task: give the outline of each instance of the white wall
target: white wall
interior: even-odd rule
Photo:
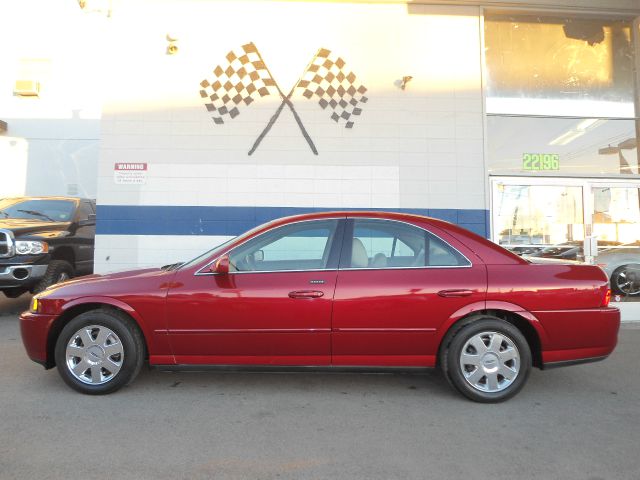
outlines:
[[[307,2],[150,2],[139,0],[114,4],[113,29],[119,33],[113,40],[103,117],[97,202],[102,205],[151,205],[422,209],[486,210],[480,54],[479,8],[469,7],[413,6],[398,4],[350,4]],[[254,155],[246,154],[280,103],[279,97],[265,97],[241,108],[239,117],[215,126],[199,95],[199,83],[219,64],[224,65],[228,51],[254,41],[282,90],[289,91],[318,47],[328,48],[343,59],[368,90],[369,99],[351,131],[331,121],[329,112],[297,92],[291,98],[320,155],[313,155],[300,133],[291,113],[286,109]],[[185,259],[179,254],[180,239],[166,235],[156,237],[141,250],[134,235],[111,235],[98,241],[96,269],[102,271]],[[121,185],[114,182],[114,164],[118,162],[148,162],[148,181],[142,185]],[[179,53],[166,55],[166,33],[178,38]],[[211,246],[211,238],[188,239],[203,250]],[[399,89],[399,80],[406,75],[414,76],[405,90]]]
[[[3,47],[0,51],[0,118],[8,124],[7,136],[23,139],[27,145],[26,173],[27,179],[21,194],[38,195],[64,195],[75,191],[80,196],[95,197],[97,192],[97,173],[102,95],[102,41],[106,36],[107,16],[83,13],[75,1],[59,0],[24,0],[0,2],[0,39]],[[13,93],[16,80],[34,80],[40,82],[40,97],[17,97]],[[3,190],[0,184],[0,196],[9,194],[9,190]]]

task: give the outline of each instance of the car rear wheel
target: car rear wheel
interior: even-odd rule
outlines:
[[[144,359],[144,344],[142,336],[137,326],[130,318],[120,312],[107,310],[93,310],[82,314],[70,321],[62,330],[56,342],[55,357],[58,370],[64,381],[75,390],[87,394],[106,394],[116,391],[133,380],[141,369]]]
[[[640,265],[631,264],[629,265],[624,265],[616,269],[611,276],[611,286],[614,293],[621,295],[635,296],[640,295]]]
[[[531,353],[528,343],[520,331],[510,323],[494,317],[484,317],[465,325],[457,330],[442,353],[441,366],[445,375],[451,384],[461,393],[472,400],[485,403],[491,403],[503,401],[513,396],[524,386],[531,368]]]

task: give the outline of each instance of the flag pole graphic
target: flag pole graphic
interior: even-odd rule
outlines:
[[[292,112],[305,140],[306,140],[314,155],[318,155],[318,152],[312,140],[303,125],[301,120],[294,107],[290,99],[302,79],[307,72],[310,65],[314,62],[318,55],[318,53],[316,53],[309,63],[308,63],[298,81],[296,82],[287,96],[284,95],[278,84],[274,82],[277,89],[282,99],[282,102],[266,126],[256,140],[247,155],[252,155],[258,147],[263,139],[268,133],[277,120],[286,104]],[[271,78],[274,79],[262,58],[261,54],[255,49],[261,61]]]

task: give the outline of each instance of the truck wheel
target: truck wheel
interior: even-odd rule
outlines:
[[[7,298],[13,299],[16,298],[20,297],[22,294],[26,293],[27,290],[22,288],[9,288],[4,290],[3,291],[3,292]]]
[[[50,286],[71,279],[74,275],[74,271],[73,267],[69,262],[62,260],[52,260],[49,264],[44,276],[36,285],[33,290],[34,294],[41,292]]]
[[[529,345],[520,331],[510,323],[494,317],[487,316],[464,326],[458,330],[443,351],[441,365],[444,375],[460,393],[472,400],[484,403],[493,403],[503,401],[515,395],[524,385],[531,369],[532,360]]]
[[[112,393],[132,381],[138,374],[143,364],[145,356],[144,340],[138,327],[129,317],[120,312],[108,310],[93,310],[81,314],[72,320],[62,329],[55,346],[55,358],[58,371],[65,382],[72,388],[84,394],[98,395]]]

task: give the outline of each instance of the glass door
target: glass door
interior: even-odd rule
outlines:
[[[591,220],[592,226],[592,235],[597,237],[599,248],[612,245],[624,245],[637,243],[640,239],[640,204],[639,185],[601,184],[593,184],[590,189],[592,210]]]
[[[584,198],[584,186],[580,183],[568,184],[551,179],[544,182],[533,182],[527,178],[501,179],[493,181],[492,211],[493,241],[520,254],[535,254],[540,251],[552,247],[563,251],[582,246],[585,237]]]

